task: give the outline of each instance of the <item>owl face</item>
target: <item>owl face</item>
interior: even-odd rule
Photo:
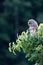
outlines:
[[[35,23],[34,24],[35,20],[31,19],[29,20],[28,21],[28,26],[31,27],[29,26],[33,27]]]

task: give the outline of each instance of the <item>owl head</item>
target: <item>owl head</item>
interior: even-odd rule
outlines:
[[[30,19],[29,21],[28,19],[28,25],[29,27],[33,27],[37,29],[38,28],[38,24],[34,19]]]

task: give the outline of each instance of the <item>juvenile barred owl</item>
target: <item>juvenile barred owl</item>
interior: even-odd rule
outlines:
[[[28,20],[29,32],[31,36],[36,36],[37,34],[38,27],[38,23],[33,19],[29,19],[31,20]]]

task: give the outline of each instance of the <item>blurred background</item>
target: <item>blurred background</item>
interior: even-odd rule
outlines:
[[[20,35],[22,31],[25,31],[28,27],[27,23],[28,19],[32,19],[31,18],[35,19],[38,23],[38,24],[43,22],[43,0],[0,0],[0,65],[33,65],[34,61],[33,63],[27,61],[29,60],[25,59],[25,54],[22,53],[24,52],[19,53],[18,51],[16,56],[15,57],[12,52],[11,54],[8,49],[9,43],[10,42],[15,42],[17,38],[17,33]]]

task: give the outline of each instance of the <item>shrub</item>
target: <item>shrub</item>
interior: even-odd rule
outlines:
[[[35,65],[43,65],[43,24],[40,24],[38,28],[37,35],[38,36],[30,36],[27,29],[26,33],[25,31],[20,34],[22,35],[17,36],[17,38],[16,43],[12,42],[14,43],[9,43],[9,51],[14,53],[15,56],[17,54],[14,52],[18,51],[21,52],[21,48],[23,51],[24,54],[25,52],[25,58],[28,58],[28,61],[34,62],[33,61],[35,62]]]

